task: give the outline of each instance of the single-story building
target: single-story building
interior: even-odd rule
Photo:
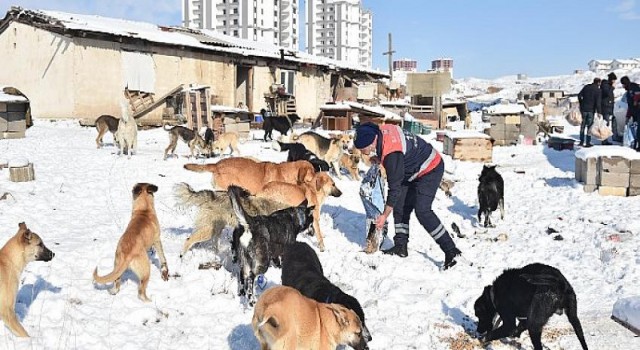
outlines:
[[[296,112],[303,118],[313,118],[318,115],[320,106],[332,100],[336,89],[344,80],[365,82],[387,77],[386,74],[351,65],[347,63],[294,51],[263,43],[258,43],[223,35],[213,31],[164,26],[104,17],[12,7],[0,22],[0,60],[3,66],[0,72],[0,81],[16,87],[25,93],[31,100],[32,113],[35,117],[56,119],[77,118],[92,120],[103,114],[120,115],[120,100],[128,96],[139,96],[139,101],[147,101],[149,108],[156,108],[140,116],[139,123],[156,124],[162,121],[163,100],[181,86],[200,85],[210,87],[210,97],[212,104],[236,106],[241,102],[251,111],[257,111],[266,106],[265,95],[274,84],[280,84],[299,101]]]

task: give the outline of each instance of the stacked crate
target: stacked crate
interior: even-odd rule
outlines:
[[[630,178],[628,194],[630,196],[635,196],[640,195],[640,159],[631,159],[630,162]]]
[[[577,157],[575,159],[575,175],[576,181],[583,183],[583,188],[585,192],[594,192],[598,187],[599,180],[598,163],[598,157],[592,157],[584,159]]]
[[[583,159],[576,157],[575,164],[575,176],[576,180],[584,184],[583,188],[585,192],[594,192],[597,188],[599,195],[628,196],[635,196],[640,195],[640,159],[631,159],[621,156],[600,156]]]
[[[510,145],[517,144],[520,135],[524,135],[525,139],[530,139],[532,145],[535,141],[537,130],[537,126],[538,118],[535,116],[529,116],[521,113],[519,114],[497,115],[491,115],[490,120],[491,126],[488,134],[495,140],[495,145]]]
[[[469,131],[460,131],[458,132],[446,132],[445,134],[443,148],[443,153],[452,157],[452,159],[458,159],[463,161],[492,162],[492,151],[493,143],[491,139],[486,135],[479,132]]]

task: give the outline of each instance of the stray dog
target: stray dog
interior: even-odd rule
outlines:
[[[323,252],[325,248],[323,240],[323,236],[320,230],[320,221],[321,207],[328,196],[339,197],[343,194],[337,187],[333,180],[326,172],[315,173],[313,178],[310,182],[297,185],[289,183],[273,181],[266,184],[260,191],[256,193],[257,197],[269,198],[294,206],[298,205],[305,200],[315,208],[313,215],[313,225],[319,249]]]
[[[483,293],[475,302],[474,307],[476,316],[479,320],[477,330],[483,336],[482,341],[486,343],[494,340],[512,336],[519,337],[524,330],[528,330],[535,350],[542,350],[541,335],[543,327],[554,313],[561,314],[565,312],[584,350],[588,350],[584,337],[582,327],[577,315],[577,304],[576,295],[572,287],[559,270],[553,267],[538,263],[534,263],[518,269],[507,269],[490,285],[485,287]],[[502,324],[499,328],[494,329],[498,322],[493,323],[496,316],[502,320]],[[516,318],[519,322],[516,327]]]
[[[286,135],[293,128],[293,124],[301,118],[296,113],[286,116],[270,116],[264,108],[260,112],[263,117],[263,123],[262,127],[265,132],[264,135],[264,141],[266,142],[268,137],[271,140],[273,140],[272,133],[274,129],[281,133],[281,134]]]
[[[15,312],[15,303],[18,292],[20,280],[20,275],[28,263],[32,261],[51,261],[55,254],[46,247],[39,235],[29,230],[24,223],[19,223],[19,228],[16,234],[11,238],[7,242],[0,250],[0,315],[7,326],[15,336],[22,337],[30,337],[17,318]]]
[[[164,153],[164,159],[167,159],[169,154],[174,155],[178,140],[181,139],[189,146],[190,152],[190,156],[194,158],[194,150],[197,146],[201,154],[211,154],[211,144],[209,144],[195,131],[182,126],[175,126],[168,129],[163,127],[165,131],[169,132],[170,142]],[[212,131],[210,135],[213,135]]]
[[[491,222],[490,213],[500,208],[501,215],[501,219],[504,219],[504,182],[502,177],[496,170],[494,165],[487,165],[485,164],[479,177],[478,194],[479,204],[478,217],[478,221],[481,222],[481,214],[485,215],[484,227],[496,227]]]
[[[298,234],[308,230],[312,230],[312,219],[313,207],[307,207],[305,202],[301,205],[280,210],[268,215],[249,216],[239,202],[239,198],[243,195],[243,190],[236,186],[230,186],[228,192],[231,203],[238,220],[238,224],[233,233],[232,249],[238,258],[240,267],[239,286],[239,295],[246,295],[251,305],[255,304],[253,283],[257,275],[264,274],[267,270],[271,260],[275,266],[280,267],[285,247],[295,242]]]
[[[549,137],[549,134],[553,132],[553,128],[550,123],[549,121],[539,121],[537,124],[539,132],[542,132],[545,139]]]
[[[135,155],[137,148],[137,124],[135,118],[131,117],[129,112],[129,108],[127,104],[123,102],[121,105],[122,113],[122,117],[120,118],[115,136],[117,142],[119,146],[119,154],[124,154],[126,149],[129,158],[133,152]]]
[[[339,288],[330,282],[324,275],[323,268],[315,251],[308,244],[301,242],[296,242],[285,249],[282,270],[282,285],[293,287],[306,297],[310,298],[322,303],[332,303],[339,304],[355,312],[362,322],[362,336],[368,343],[372,338],[365,322],[365,316],[362,308],[357,299],[352,296],[345,293]]]
[[[361,159],[361,157],[355,154],[343,153],[340,159],[340,167],[348,170],[349,173],[353,180],[360,181],[359,170],[358,166]]]
[[[451,197],[452,193],[451,194],[451,189],[454,187],[455,183],[454,181],[448,179],[444,179],[444,178],[440,181],[439,188],[443,191],[447,197]]]
[[[307,298],[294,289],[286,286],[277,286],[269,289],[262,294],[255,308],[252,323],[253,330],[263,350],[305,349],[328,350],[333,350],[339,345],[348,345],[357,350],[364,350],[368,349],[361,322],[357,315],[352,311],[339,304],[326,304]]]
[[[312,181],[315,171],[312,165],[306,161],[286,162],[282,163],[262,162],[247,158],[239,157],[234,157],[221,160],[214,164],[185,164],[184,168],[188,170],[199,172],[212,172],[212,184],[214,189],[225,190],[231,185],[236,185],[246,189],[250,194],[255,194],[264,187],[264,185],[270,182],[275,181],[285,182],[295,184]]]
[[[102,115],[95,120],[95,126],[98,132],[98,135],[96,139],[97,148],[101,148],[103,145],[103,137],[107,132],[107,131],[112,133],[114,139],[114,143],[116,142],[115,138],[115,134],[117,131],[119,123],[118,119],[110,115]]]
[[[339,163],[342,155],[347,148],[353,136],[345,134],[331,138],[326,138],[314,132],[306,132],[298,136],[295,141],[304,145],[306,149],[307,149],[331,165],[338,178],[341,179],[340,167]]]
[[[196,216],[194,232],[188,237],[183,246],[180,256],[181,257],[195,244],[213,239],[216,244],[221,233],[225,227],[237,227],[238,223],[236,215],[234,213],[227,191],[214,191],[208,190],[194,191],[187,183],[179,183],[174,186],[174,192],[178,205],[184,207],[197,207],[198,210]],[[276,201],[270,198],[261,198],[246,195],[240,198],[241,205],[251,216],[260,215],[267,215],[279,210],[292,206],[287,204]]]
[[[329,171],[330,168],[327,162],[319,158],[313,153],[306,149],[305,146],[299,143],[285,143],[277,141],[280,151],[288,151],[287,161],[289,162],[301,160],[305,160],[310,162],[313,166],[316,172],[325,171]]]
[[[231,149],[231,154],[240,154],[240,151],[238,147],[238,134],[234,132],[227,132],[220,135],[217,140],[214,141],[213,146],[213,153],[221,155],[229,148]]]
[[[150,275],[150,263],[147,252],[153,246],[161,263],[161,276],[164,281],[168,281],[168,268],[160,237],[160,227],[154,205],[154,194],[158,189],[156,185],[145,183],[138,183],[133,188],[133,207],[131,219],[123,235],[119,240],[116,252],[113,271],[105,276],[99,276],[96,268],[93,273],[93,278],[96,283],[103,284],[114,282],[114,286],[109,292],[114,295],[119,292],[122,274],[129,268],[135,273],[139,280],[138,298],[146,302],[152,301],[146,296],[146,290]]]

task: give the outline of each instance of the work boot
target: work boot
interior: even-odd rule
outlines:
[[[457,248],[453,248],[453,249],[446,252],[445,255],[445,259],[443,269],[446,270],[456,265],[457,264],[456,257],[461,255],[461,251]]]
[[[404,243],[398,242],[391,248],[383,251],[384,254],[395,255],[404,258],[408,256],[407,247],[407,243]]]

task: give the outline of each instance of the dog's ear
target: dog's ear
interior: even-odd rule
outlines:
[[[308,207],[308,201],[305,197],[304,201],[299,204],[300,207],[306,207],[304,208]]]
[[[158,191],[158,187],[156,185],[150,184],[147,187],[147,193],[152,194],[157,192]]]
[[[314,171],[313,167],[310,162],[307,161],[308,164],[312,166],[308,167],[305,167],[307,166],[301,167],[298,171],[298,179],[297,179],[299,184],[305,183],[309,183],[312,181],[315,174],[315,169]]]
[[[23,241],[24,242],[28,244],[31,240],[33,236],[32,232],[27,228],[26,227],[23,231],[22,229],[22,235],[21,237]]]
[[[326,178],[324,176],[320,176],[320,174],[317,174],[316,177],[315,183],[316,191],[320,191],[323,187],[326,182]]]
[[[143,188],[142,184],[138,183],[133,187],[132,194],[134,199],[135,199],[140,195],[143,190]]]
[[[28,229],[25,223],[24,222],[20,222],[22,223],[19,223],[19,230],[22,231],[26,230]]]
[[[347,328],[350,324],[349,317],[345,314],[348,312],[346,308],[340,305],[336,304],[327,304],[327,306],[333,313],[341,329],[343,329]]]

